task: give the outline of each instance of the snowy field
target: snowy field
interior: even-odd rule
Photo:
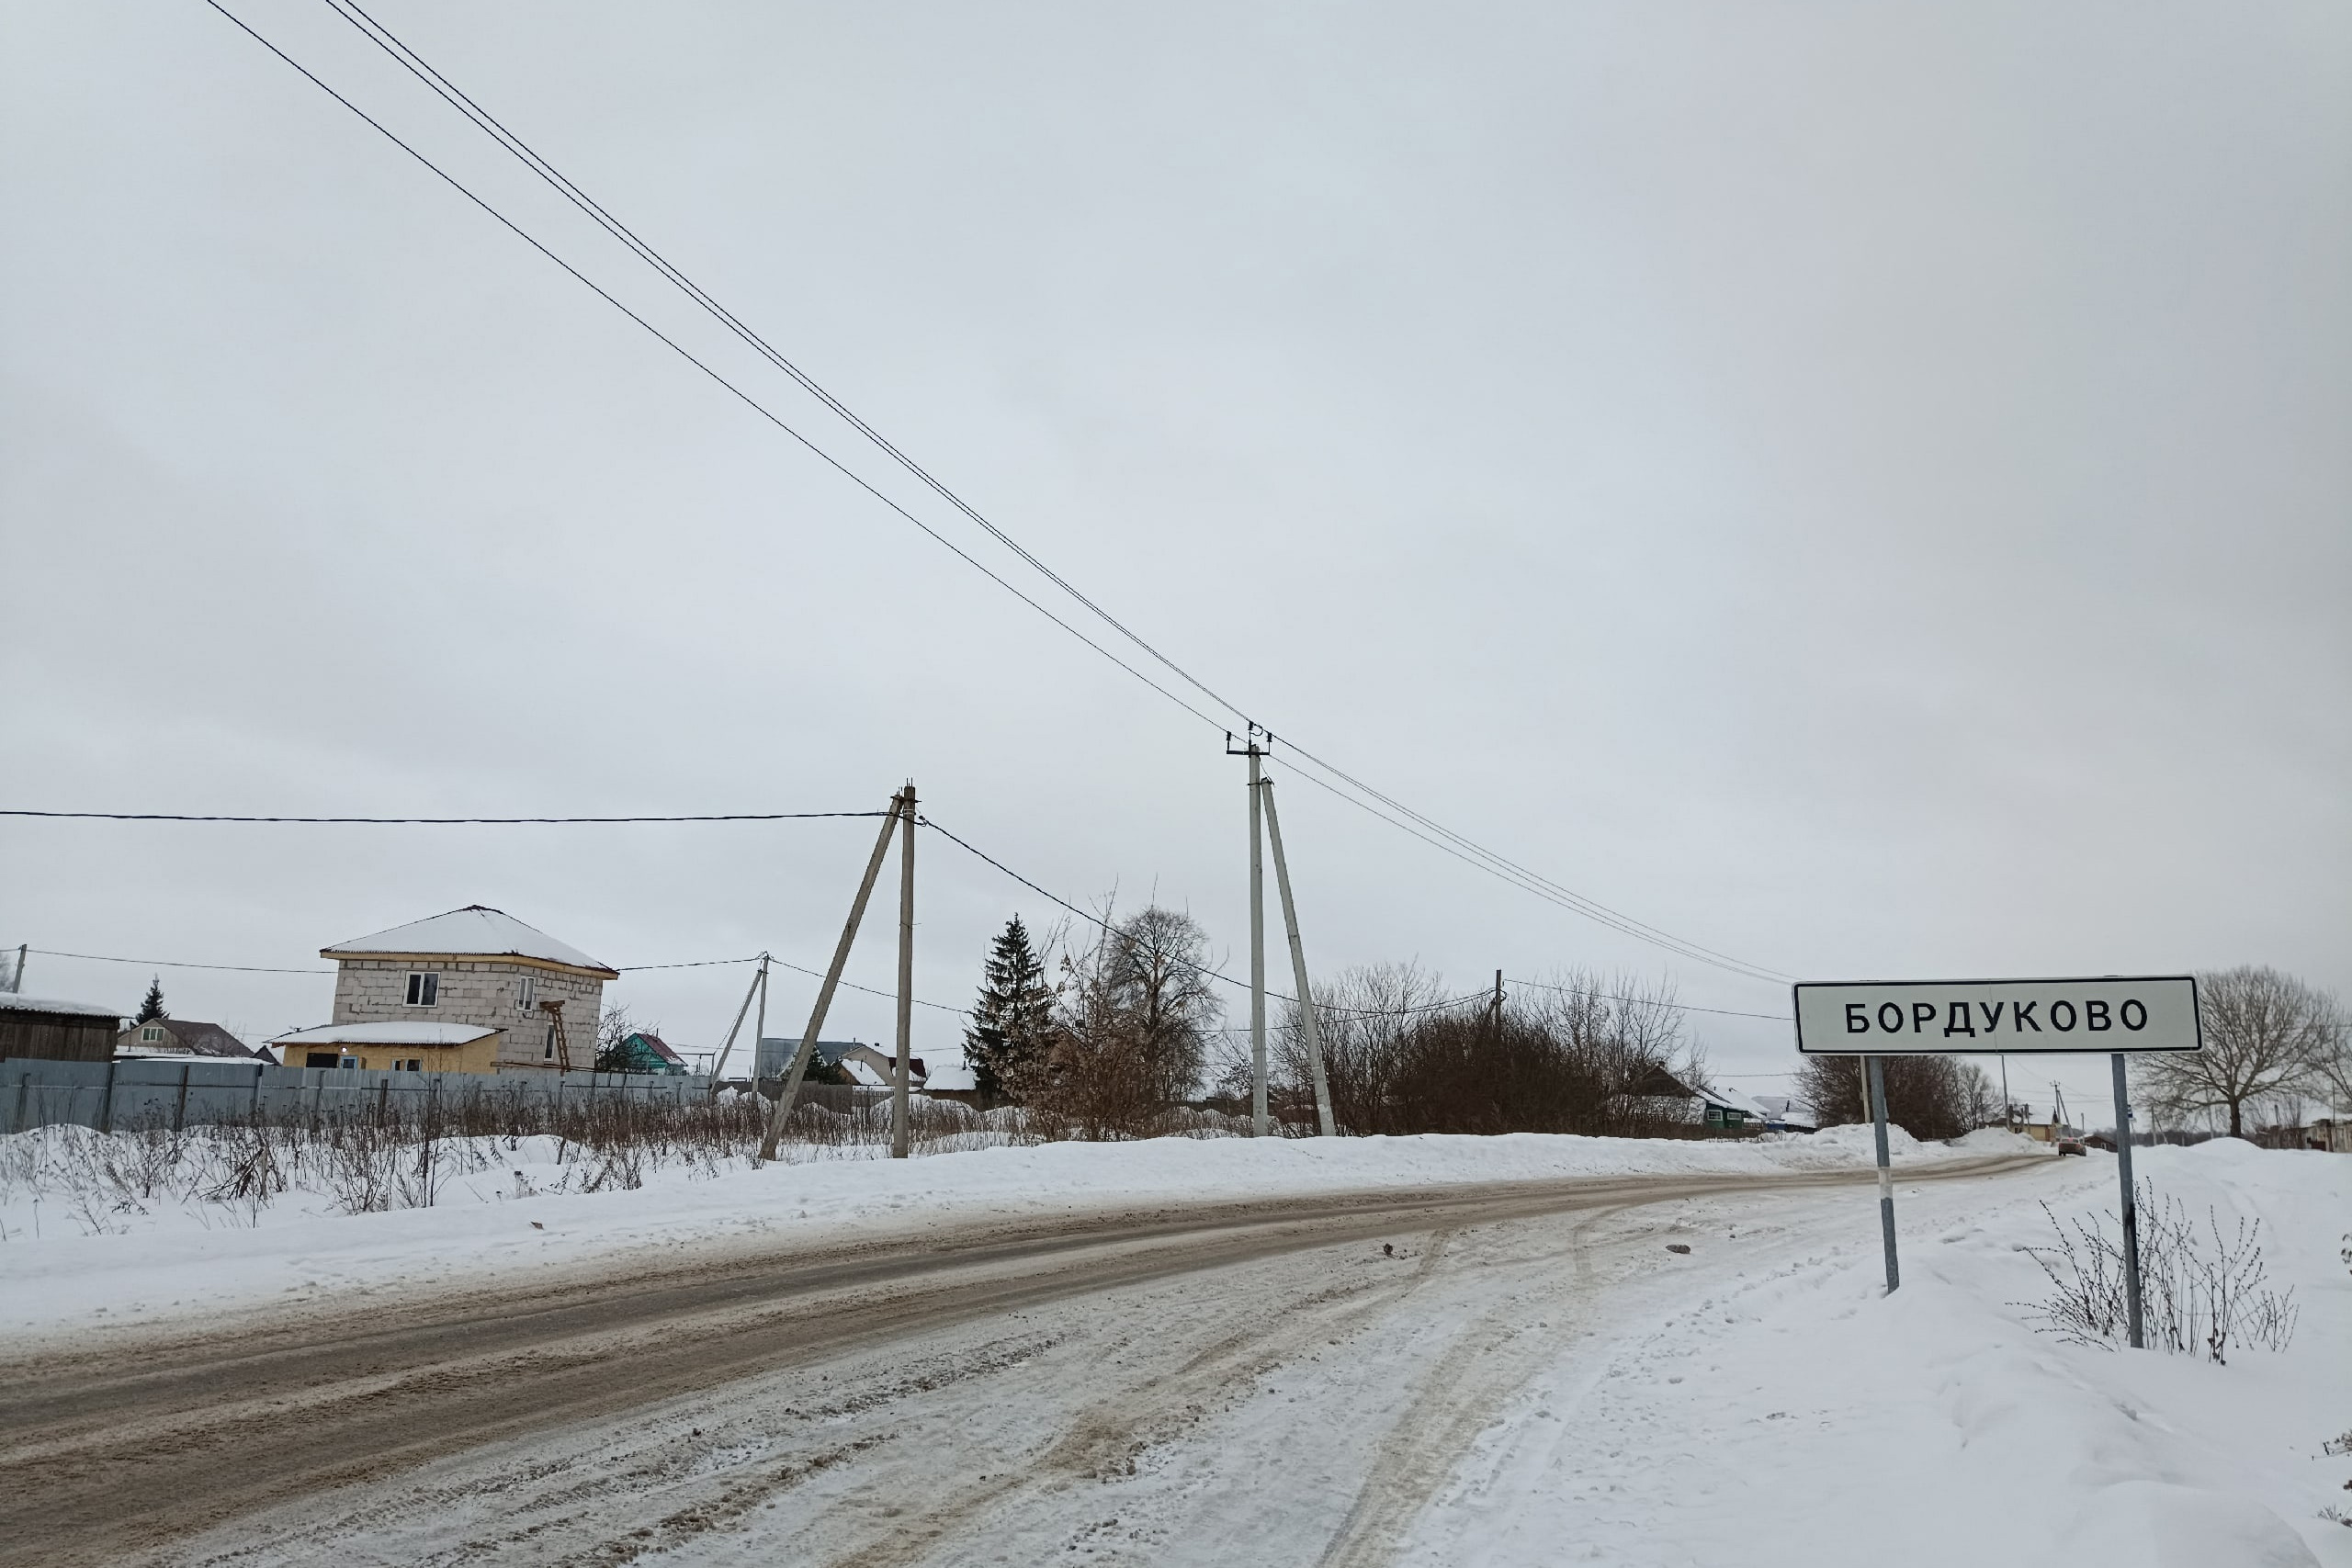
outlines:
[[[2051,1218],[2095,1217],[2116,1203],[2112,1157],[2043,1158],[1999,1174],[1930,1180],[1939,1168],[2022,1142],[1979,1134],[1959,1148],[1898,1144],[1904,1289],[1883,1294],[1873,1187],[1719,1192],[1396,1235],[1392,1243],[1319,1247],[976,1318],[605,1418],[469,1450],[219,1529],[165,1560],[182,1562],[966,1562],[1700,1565],[1952,1564],[2352,1565],[2350,1456],[2326,1450],[2352,1424],[2352,1159],[2216,1144],[2140,1152],[2141,1175],[2200,1224],[2259,1221],[2271,1287],[2292,1290],[2298,1323],[2284,1350],[2232,1348],[2227,1361],[2066,1343],[2033,1325],[2050,1285],[2027,1248],[2053,1241]],[[243,1306],[365,1294],[385,1301],[489,1278],[548,1281],[670,1249],[767,1248],[1149,1203],[1575,1176],[1771,1174],[1867,1166],[1867,1139],[1848,1129],[1810,1139],[1648,1143],[1542,1137],[1054,1145],[888,1161],[650,1173],[640,1190],[551,1195],[553,1151],[530,1149],[428,1209],[345,1215],[323,1192],[272,1206],[250,1230],[157,1212],[126,1233],[32,1236],[23,1194],[9,1197],[0,1316],[18,1343],[198,1320]]]

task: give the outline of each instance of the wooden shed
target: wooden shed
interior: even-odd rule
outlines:
[[[110,1061],[122,1016],[114,1010],[92,1004],[0,993],[0,1057],[100,1062]]]

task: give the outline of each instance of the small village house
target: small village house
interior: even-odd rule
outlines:
[[[113,1055],[117,1060],[192,1056],[251,1059],[255,1054],[222,1026],[213,1023],[164,1017],[132,1024],[115,1038]]]
[[[321,949],[337,966],[332,1023],[275,1040],[284,1065],[436,1072],[503,1073],[590,1069],[594,1059],[604,984],[617,978],[617,970],[496,908],[473,906]],[[560,1003],[561,1033],[548,1007]]]
[[[105,1062],[110,1060],[123,1015],[112,1009],[94,1004],[0,992],[0,1058],[36,1058],[54,1060]]]

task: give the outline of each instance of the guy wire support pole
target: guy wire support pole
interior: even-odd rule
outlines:
[[[2143,1326],[2134,1180],[2132,1172],[2131,1113],[2128,1100],[2126,1055],[2115,1052],[2111,1056],[2117,1126],[2116,1133],[2122,1206],[2121,1224],[2129,1325],[2129,1343],[2132,1348],[2143,1348]]]
[[[1246,731],[1244,750],[1237,753],[1231,746],[1230,732],[1227,737],[1227,753],[1246,755],[1248,761],[1249,822],[1250,829],[1249,888],[1250,948],[1252,1084],[1252,1135],[1265,1137],[1269,1130],[1265,1019],[1265,958],[1262,884],[1262,826],[1261,750],[1257,740],[1258,728],[1251,723]]]
[[[773,1160],[845,964],[899,816],[901,799],[894,795],[862,879],[837,948],[817,997],[804,1037],[793,1058],[775,1107],[772,1111],[757,1157],[760,1162]]]
[[[1265,779],[1258,788],[1262,799],[1264,820],[1275,866],[1278,892],[1285,924],[1303,1038],[1309,1062],[1320,1136],[1336,1136],[1326,1068],[1319,1043],[1319,1025],[1311,992],[1279,824],[1272,780]]]
[[[709,1097],[715,1098],[723,1069],[756,994],[760,1001],[760,1021],[755,1027],[752,1076],[755,1087],[757,1076],[757,1032],[763,1030],[763,1021],[768,954],[763,952],[759,957],[759,964],[710,1074]]]
[[[910,1157],[910,1105],[914,910],[914,865],[916,793],[910,779],[901,793],[899,812],[901,872],[899,930],[896,1034],[896,1067],[892,1104],[892,1158]]]
[[[1891,1294],[1900,1287],[1889,1150],[1889,1137],[1881,1056],[1868,1056],[1869,1095],[1873,1103],[1876,1157],[1887,1292]]]

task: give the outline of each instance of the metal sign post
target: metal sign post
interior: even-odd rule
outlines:
[[[1867,1057],[1869,1095],[1874,1105],[1874,1131],[1886,1287],[1890,1294],[1900,1287],[1891,1175],[1888,1126],[1882,1063],[1877,1055]]]
[[[1862,1055],[1867,1065],[1865,1097],[1874,1128],[1887,1291],[1896,1290],[1899,1280],[1882,1057],[1888,1055],[2000,1054],[2004,1071],[2004,1123],[2008,1124],[2005,1057],[2011,1053],[2108,1054],[2112,1059],[2130,1345],[2143,1347],[2143,1321],[2125,1055],[2132,1052],[2201,1050],[2201,1022],[2194,977],[2177,976],[1999,981],[1804,983],[1793,987],[1798,1049],[1805,1055]]]
[[[2131,1127],[2125,1053],[2112,1054],[2119,1171],[2121,1189],[2121,1223],[2129,1325],[2129,1343],[2132,1348],[2143,1348],[2143,1337],[2140,1259],[2137,1235],[2135,1189],[2132,1172]]]

